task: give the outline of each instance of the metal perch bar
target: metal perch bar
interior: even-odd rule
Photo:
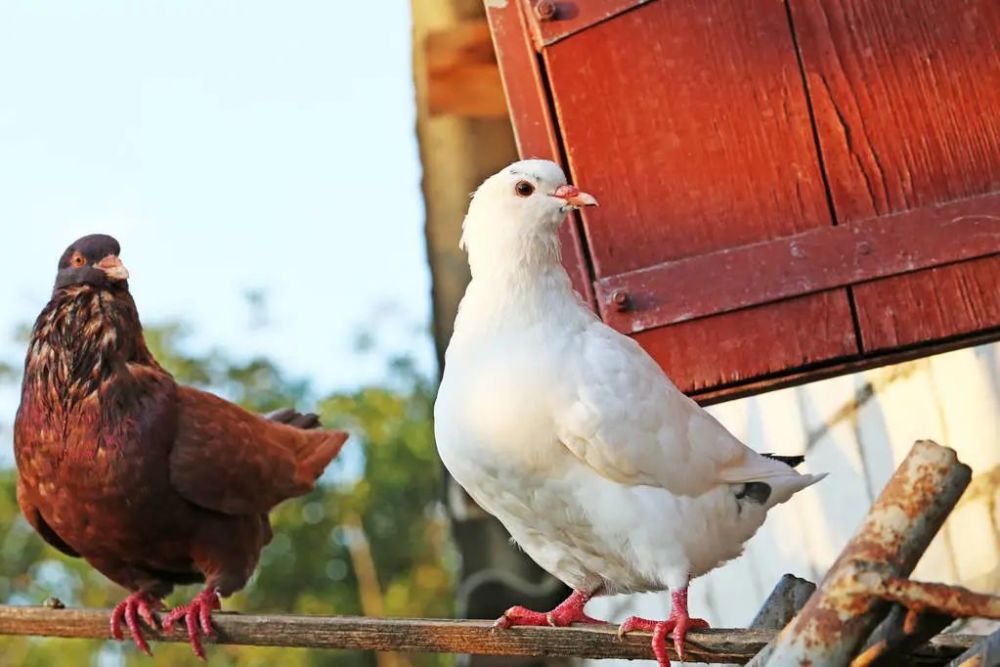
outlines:
[[[491,620],[398,619],[357,617],[261,616],[221,613],[213,617],[218,636],[215,643],[326,649],[356,649],[385,651],[467,653],[489,655],[640,659],[650,659],[649,634],[638,632],[619,641],[615,626],[576,626],[568,628],[519,628],[503,630],[494,629]],[[0,634],[109,639],[108,621],[110,610],[53,609],[42,607],[0,607]],[[687,654],[688,661],[719,662],[744,664],[775,635],[773,630],[717,630],[691,631]],[[960,635],[939,636],[912,655],[912,664],[923,665],[940,664],[955,657],[974,646],[979,637]],[[157,641],[187,642],[186,635],[179,628],[172,634],[148,631],[148,637]]]

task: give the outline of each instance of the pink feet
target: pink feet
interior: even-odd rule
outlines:
[[[633,616],[626,619],[619,629],[618,633],[620,637],[632,631],[643,631],[652,632],[652,649],[656,659],[661,667],[670,667],[670,661],[666,643],[667,634],[672,633],[675,652],[680,660],[684,661],[684,645],[687,632],[692,629],[704,629],[709,627],[708,623],[702,619],[689,617],[687,607],[687,589],[672,591],[672,608],[670,616],[667,620],[658,622]]]
[[[516,626],[546,626],[565,627],[575,623],[606,624],[604,620],[595,619],[584,614],[584,607],[592,595],[581,591],[574,591],[567,599],[551,611],[546,613],[534,611],[521,606],[510,607],[495,623],[493,627],[508,628]]]
[[[169,632],[177,621],[184,618],[190,643],[194,654],[204,660],[205,654],[201,641],[201,634],[212,639],[216,635],[211,622],[211,612],[221,609],[221,603],[215,588],[207,588],[200,593],[187,605],[181,605],[172,610],[163,620],[163,628]]]
[[[124,621],[137,648],[147,655],[152,656],[150,648],[142,633],[139,621],[139,617],[151,628],[156,630],[159,626],[152,612],[163,608],[162,601],[145,592],[140,591],[132,593],[121,602],[113,609],[110,619],[110,628],[111,634],[116,640],[123,641],[122,622]]]

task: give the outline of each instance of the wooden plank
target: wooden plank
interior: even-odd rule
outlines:
[[[505,118],[508,114],[488,25],[484,19],[470,19],[444,29],[431,32],[424,39],[425,56],[424,61],[427,72],[427,109],[430,116],[453,115],[470,118]]]
[[[776,238],[831,224],[805,97],[784,7],[779,3],[748,3],[737,0],[648,2],[546,48],[543,52],[568,159],[578,185],[597,196],[602,206],[582,213],[590,255],[597,279],[695,255]],[[665,328],[641,339],[679,384],[689,389],[708,387],[853,354],[857,349],[845,290],[743,314],[726,314],[696,325]],[[774,340],[773,323],[781,322],[781,345],[766,341],[764,332]],[[718,279],[714,271],[704,280]]]
[[[993,342],[1000,340],[1000,327],[962,337],[926,342],[919,345],[894,349],[864,357],[857,356],[799,368],[788,367],[782,372],[733,384],[712,386],[688,392],[700,405],[708,405],[802,384],[811,383],[838,376],[904,362],[933,355]],[[668,331],[673,327],[666,327],[654,331]],[[640,333],[636,338],[645,335]]]
[[[499,631],[493,627],[493,621],[436,619],[396,619],[363,617],[265,616],[219,613],[212,617],[218,636],[215,643],[267,646],[414,652],[435,652],[489,655],[641,659],[651,659],[650,634],[637,632],[619,640],[616,626],[573,626],[568,628],[528,627]],[[82,609],[60,609],[2,606],[0,610],[0,634],[109,639],[108,621],[110,610]],[[690,631],[686,655],[693,661],[745,663],[776,634],[770,630],[716,630]],[[933,658],[954,657],[971,647],[978,638],[974,636],[951,635],[940,637],[916,654],[915,664],[922,664]],[[149,630],[148,637],[160,641],[187,642],[186,634],[178,627],[168,636]]]
[[[855,287],[859,321],[866,351],[882,351],[940,338],[983,331],[1000,325],[1000,262],[995,257],[944,267]]]
[[[811,97],[838,222],[849,222],[1000,191],[1000,4],[993,0],[957,0],[953,2],[914,2],[906,0],[789,0]],[[957,266],[878,281],[854,289],[864,350],[878,350],[1000,326],[1000,260],[982,260]]]
[[[620,331],[633,332],[884,277],[988,255],[1000,255],[1000,193],[835,227],[819,227],[793,236],[691,257],[599,280],[594,287],[603,319]],[[989,321],[991,299],[980,298],[984,309],[971,309],[980,316],[965,330],[974,330],[976,324]],[[922,338],[898,341],[906,345]],[[619,305],[618,297],[625,298],[625,307]]]
[[[524,158],[543,158],[562,163],[560,146],[548,102],[547,86],[531,41],[529,28],[518,2],[486,2],[486,11],[501,73],[501,77],[520,156]],[[577,291],[591,307],[595,307],[592,283],[583,248],[583,241],[576,215],[560,228],[562,261]]]
[[[781,302],[762,309],[748,309],[641,332],[634,337],[664,369],[681,390],[712,402],[735,396],[734,387],[719,388],[744,383],[759,377],[784,373],[809,361],[828,358],[843,358],[856,353],[855,340],[850,324],[850,307],[841,290]]]

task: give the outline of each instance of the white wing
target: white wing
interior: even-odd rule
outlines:
[[[573,390],[555,415],[557,436],[573,454],[603,476],[623,484],[660,486],[675,494],[699,495],[722,483],[739,483],[784,478],[801,478],[802,487],[812,480],[809,476],[801,476],[785,464],[760,455],[741,443],[713,417],[676,388],[659,367],[635,341],[595,321],[573,342],[575,359],[570,368],[568,380]]]

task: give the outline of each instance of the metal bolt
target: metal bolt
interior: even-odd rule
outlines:
[[[860,255],[867,255],[871,254],[872,250],[872,246],[870,242],[866,241],[863,241],[858,244],[857,250]]]
[[[534,7],[534,12],[539,21],[548,21],[552,20],[556,17],[557,11],[556,3],[551,0],[539,0]]]
[[[621,312],[628,310],[630,306],[630,300],[628,294],[622,290],[617,290],[611,294],[610,301],[620,313]]]

